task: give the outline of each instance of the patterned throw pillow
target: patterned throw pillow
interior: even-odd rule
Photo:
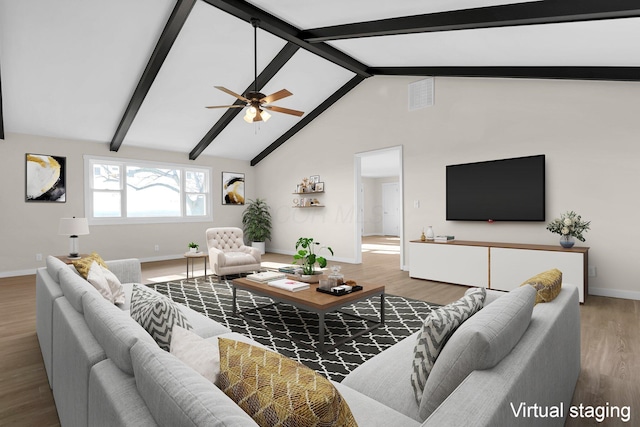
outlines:
[[[530,285],[534,287],[537,292],[535,304],[543,302],[549,302],[556,298],[559,293],[560,293],[562,285],[562,272],[555,268],[538,274],[524,282],[521,286]]]
[[[179,326],[186,329],[192,329],[191,325],[174,302],[163,296],[146,289],[142,286],[134,285],[131,298],[130,315],[137,322],[150,334],[162,349],[169,351],[170,347],[172,330],[174,326]]]
[[[425,319],[414,349],[413,370],[411,377],[411,381],[417,403],[421,401],[426,381],[438,356],[449,338],[462,323],[483,307],[486,294],[485,288],[472,288],[466,292],[462,298],[448,305],[432,310]]]
[[[88,256],[77,260],[73,260],[72,263],[80,275],[86,280],[89,272],[94,261],[104,268],[108,268],[102,257],[95,252],[93,252]]]
[[[298,362],[266,349],[237,341],[219,338],[220,356],[220,373],[217,385],[262,427],[296,426],[300,427],[323,426],[357,426],[352,414],[346,402],[330,381]]]

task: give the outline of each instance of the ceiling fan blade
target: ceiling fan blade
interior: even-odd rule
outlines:
[[[250,100],[241,95],[238,94],[224,87],[220,86],[214,86],[215,88],[224,92],[241,100],[245,102],[250,102]]]
[[[247,105],[239,105],[235,104],[233,105],[214,106],[206,106],[205,108],[209,109],[224,108],[243,108]]]
[[[260,103],[265,104],[271,103],[283,98],[287,97],[292,95],[293,94],[286,89],[283,89],[279,91],[265,97],[260,100]]]
[[[263,105],[262,108],[268,109],[273,111],[276,112],[288,114],[293,115],[300,117],[304,114],[304,112],[297,110],[290,109],[276,106],[269,106]]]

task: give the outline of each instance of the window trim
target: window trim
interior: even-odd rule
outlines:
[[[213,222],[213,167],[164,162],[114,157],[99,156],[84,154],[84,211],[89,225],[151,224],[172,223]],[[167,169],[179,169],[181,174],[180,185],[180,191],[181,215],[173,217],[93,217],[93,189],[91,184],[93,171],[92,163],[101,162],[120,165],[123,178],[121,194],[122,198],[121,203],[122,215],[126,214],[126,200],[127,196],[126,171],[127,166],[143,166]],[[186,216],[186,197],[187,193],[185,188],[186,176],[186,171],[199,171],[208,173],[208,200],[206,204],[207,214],[202,216]]]

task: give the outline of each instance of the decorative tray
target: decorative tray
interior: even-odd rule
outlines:
[[[363,289],[363,287],[359,285],[355,285],[354,287],[353,285],[351,290],[341,290],[337,291],[325,290],[318,287],[316,289],[317,293],[318,292],[329,294],[336,296],[340,296],[352,293]]]

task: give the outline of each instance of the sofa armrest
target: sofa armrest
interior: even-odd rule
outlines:
[[[214,247],[209,247],[209,259],[211,266],[212,269],[216,270],[216,267],[223,267],[225,263],[224,252],[221,250]]]
[[[132,258],[130,259],[126,259],[107,261],[105,261],[110,271],[119,279],[121,283],[142,283],[141,266],[139,259]]]

